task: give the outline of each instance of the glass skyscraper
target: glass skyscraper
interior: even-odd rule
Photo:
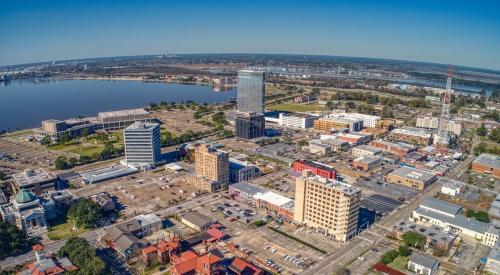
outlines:
[[[264,93],[265,89],[264,76],[264,72],[255,71],[251,70],[240,70],[238,73],[238,82],[237,103],[237,107],[238,111],[243,112],[249,112],[264,113],[264,108],[263,106],[264,102]]]
[[[261,137],[265,135],[265,119],[263,114],[252,112],[239,112],[235,119],[236,137],[244,139],[252,139]]]

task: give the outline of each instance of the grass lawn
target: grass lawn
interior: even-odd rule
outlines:
[[[99,153],[103,150],[104,146],[80,146],[71,149],[67,151],[70,152],[81,155],[88,156],[90,157],[92,154]]]
[[[162,274],[168,275],[169,274],[168,269],[168,265],[162,265],[157,262],[156,262],[151,265],[146,267],[142,261],[137,261],[132,263],[131,264],[131,265],[134,269],[138,271],[139,274],[144,275],[149,275],[154,274],[159,272]]]
[[[287,103],[283,103],[281,104],[273,105],[268,108],[280,111],[301,112],[320,111],[324,110],[324,106],[319,105],[315,104],[305,104]]]
[[[402,271],[406,271],[406,269],[409,257],[407,256],[397,256],[392,263],[391,263],[387,265],[391,267]]]
[[[58,151],[71,149],[77,147],[81,143],[77,140],[74,140],[67,143],[62,143],[51,145],[48,146],[48,148],[52,150],[56,150]]]
[[[49,239],[53,240],[57,240],[66,239],[70,237],[78,235],[85,232],[89,230],[90,229],[80,228],[73,230],[73,223],[64,216],[62,216],[50,221],[50,229],[48,233],[48,235]]]

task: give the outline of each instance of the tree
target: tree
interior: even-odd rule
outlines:
[[[41,145],[46,145],[44,146],[50,145],[51,141],[51,139],[47,136],[45,136],[40,142]]]
[[[234,136],[234,135],[233,131],[229,130],[223,130],[221,134],[220,135],[225,138],[229,138]]]
[[[484,124],[480,124],[482,125],[476,129],[476,134],[480,136],[486,136],[487,132],[487,130]]]
[[[312,93],[315,94],[319,94],[320,93],[320,89],[318,87],[314,87],[313,89],[312,87]]]
[[[403,242],[408,246],[414,247],[418,249],[422,249],[424,246],[426,242],[426,237],[423,235],[416,232],[411,231],[407,231],[409,232],[404,233],[402,237],[403,237]]]
[[[382,255],[380,262],[386,265],[390,263],[399,255],[398,251],[394,250],[391,250]]]
[[[354,102],[350,101],[349,101],[345,103],[346,108],[350,109],[354,109],[356,106]]]
[[[467,209],[465,213],[466,217],[470,218],[475,217],[475,212],[471,209]]]
[[[486,223],[488,223],[490,222],[490,218],[487,212],[483,211],[478,211],[475,216],[476,220]]]
[[[308,146],[309,144],[307,140],[301,140],[296,144],[299,144],[297,145],[301,147],[305,146]]]
[[[217,125],[225,125],[227,123],[225,113],[221,111],[218,112],[212,115],[212,121]]]
[[[398,251],[399,255],[404,256],[408,256],[412,253],[411,252],[407,245],[403,245],[398,247]]]
[[[479,143],[473,150],[475,155],[479,155],[485,152],[486,152],[487,148],[487,145],[483,142]]]
[[[498,128],[494,128],[491,133],[490,132],[489,139],[490,139],[498,143],[500,143],[500,127],[496,127]]]
[[[56,168],[60,170],[69,169],[70,167],[70,165],[67,160],[66,157],[62,156],[60,156],[55,160],[54,164]]]
[[[83,130],[82,128],[81,135],[83,137],[87,137],[89,134],[89,130],[88,128],[84,128]]]
[[[0,221],[0,260],[8,256],[21,252],[27,243],[27,237],[25,233],[20,230],[17,226],[11,224],[6,221]]]
[[[442,245],[437,245],[433,247],[432,252],[434,256],[439,257],[445,256],[447,253],[447,249]]]
[[[60,139],[61,143],[66,143],[70,141],[71,139],[71,138],[69,134],[70,133],[65,132],[63,134],[62,132]]]
[[[90,162],[91,160],[91,158],[90,157],[85,155],[81,155],[79,159],[79,161],[81,164],[85,164]]]
[[[101,152],[100,155],[100,159],[102,160],[106,160],[112,158],[112,157],[115,153],[115,151],[113,145],[111,143],[107,143],[104,148]]]
[[[73,166],[77,165],[78,161],[78,159],[74,157],[73,157],[69,159],[69,163],[72,167]]]
[[[64,245],[58,252],[59,257],[68,257],[72,263],[79,267],[79,270],[75,271],[75,275],[85,274],[89,274],[104,275],[109,273],[103,260],[96,255],[96,249],[88,243],[88,241],[83,238],[79,237],[70,237]]]
[[[95,227],[98,221],[102,219],[103,215],[100,205],[93,201],[88,199],[84,198],[70,208],[68,212],[68,216],[73,219],[75,228],[76,227],[92,228]]]
[[[384,106],[384,107],[381,114],[382,116],[382,118],[390,118],[394,117],[394,114],[391,108],[386,106]]]

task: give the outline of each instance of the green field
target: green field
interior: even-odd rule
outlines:
[[[50,229],[48,233],[48,236],[50,240],[57,240],[66,239],[70,237],[78,235],[87,231],[88,231],[88,229],[82,228],[78,228],[74,230],[73,229],[73,223],[64,216],[61,216],[54,220],[50,221]]]
[[[406,269],[409,257],[407,256],[398,256],[389,264],[387,265],[393,268],[397,269],[401,271],[405,271],[406,273]]]
[[[323,111],[325,107],[317,104],[307,104],[287,103],[283,103],[281,104],[273,105],[268,108],[271,109],[280,111],[299,112],[306,112]]]
[[[60,143],[48,146],[48,148],[52,150],[63,151],[69,152],[77,154],[81,156],[87,156],[91,157],[92,155],[101,153],[104,148],[105,142],[97,139],[96,135],[92,135],[85,138],[76,138],[66,143]],[[107,142],[111,143],[116,150],[122,147],[124,143],[123,138],[123,131],[116,131],[109,134]]]

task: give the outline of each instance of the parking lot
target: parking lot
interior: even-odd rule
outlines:
[[[284,274],[300,274],[307,266],[323,257],[322,253],[272,230],[268,226],[276,227],[278,217],[264,211],[260,211],[249,205],[226,198],[222,197],[208,206],[199,207],[192,210],[216,219],[225,227],[224,231],[231,237],[228,241],[238,245],[239,249],[248,253],[253,257]],[[301,237],[306,236],[305,240],[317,243],[319,241],[323,242],[322,247],[331,249],[333,247],[329,239],[318,233],[305,230],[299,230],[294,226],[281,222],[278,229],[289,233],[293,233],[288,230],[293,230],[298,232],[297,237]],[[254,221],[267,221],[267,225],[259,227],[255,226]]]
[[[463,268],[469,270],[475,270],[479,263],[480,259],[488,255],[491,248],[482,244],[478,242],[472,238],[464,236],[461,245],[456,248],[450,249],[450,254],[449,261],[458,264]]]
[[[3,157],[0,157],[0,166],[1,166],[13,169],[22,170],[34,167],[32,166],[47,168],[53,167],[53,163],[58,156],[63,155],[67,157],[78,157],[78,155],[67,153],[58,152],[50,150],[43,146],[31,142],[25,141],[22,137],[18,138],[2,137],[4,138],[0,138],[0,153]]]
[[[108,192],[114,199],[117,203],[124,217],[132,217],[141,213],[149,213],[176,203],[184,201],[193,198],[193,193],[200,191],[185,182],[186,172],[175,172],[160,170],[143,172],[120,178],[85,186],[85,187],[72,191],[76,196],[87,196],[103,192]]]

